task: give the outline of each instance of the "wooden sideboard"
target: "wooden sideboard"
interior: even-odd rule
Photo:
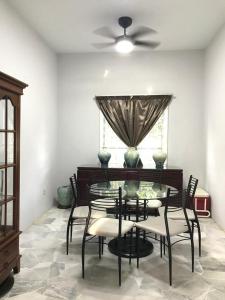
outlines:
[[[160,182],[174,187],[181,190],[183,186],[183,169],[167,168],[162,170],[143,168],[120,168],[114,167],[102,168],[99,166],[79,166],[77,172],[78,194],[78,206],[88,205],[87,192],[87,185],[97,182],[115,180],[139,180],[156,182]]]

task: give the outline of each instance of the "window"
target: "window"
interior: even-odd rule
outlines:
[[[138,146],[138,151],[143,164],[146,167],[155,167],[155,164],[153,160],[152,156],[155,151],[160,150],[167,153],[167,139],[168,117],[168,110],[167,108],[150,132]],[[127,150],[127,146],[120,140],[111,128],[101,112],[100,113],[100,148],[106,148],[111,154],[110,164],[113,165],[122,166],[124,161],[124,154]]]

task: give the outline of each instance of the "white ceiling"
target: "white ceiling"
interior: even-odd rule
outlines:
[[[145,40],[151,39],[161,41],[161,45],[156,50],[160,50],[203,49],[208,45],[213,37],[225,21],[225,0],[7,0],[27,22],[47,43],[54,50],[59,53],[86,52],[100,51],[93,47],[92,43],[111,41],[107,39],[96,35],[92,32],[103,26],[107,26],[113,29],[113,31],[119,35],[122,33],[120,28],[117,24],[118,17],[125,15],[131,16],[133,20],[131,31],[137,26],[144,25],[155,29],[159,33],[150,36],[146,36]]]

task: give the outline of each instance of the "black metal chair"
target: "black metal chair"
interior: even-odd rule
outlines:
[[[69,217],[67,225],[66,244],[67,250],[67,254],[68,256],[69,248],[69,241],[72,242],[72,239],[73,225],[85,225],[86,223],[86,219],[88,216],[89,210],[89,206],[77,206],[77,183],[76,176],[74,173],[74,175],[70,177],[70,181],[73,194],[73,200]],[[106,212],[97,212],[93,214],[92,213],[92,218],[99,218],[104,217],[106,216]],[[69,238],[70,235],[70,240]]]
[[[191,175],[189,178],[189,180],[187,188],[187,208],[186,210],[189,222],[191,223],[192,227],[193,235],[194,233],[194,228],[197,228],[198,234],[199,254],[200,257],[201,255],[201,231],[200,224],[198,218],[198,216],[195,210],[194,202],[194,198],[198,183],[198,179],[195,178]],[[176,210],[168,215],[169,218],[175,220],[185,220],[185,218],[184,214],[182,210]],[[161,212],[162,214],[162,210],[158,210]]]
[[[172,286],[172,246],[181,240],[185,240],[190,239],[191,243],[192,270],[194,273],[194,248],[193,235],[191,227],[188,218],[186,210],[186,202],[187,198],[186,191],[183,192],[184,194],[182,198],[175,190],[168,189],[167,193],[167,197],[165,202],[164,215],[156,218],[150,217],[149,216],[147,220],[136,223],[136,231],[137,239],[139,236],[139,230],[145,230],[143,231],[154,233],[160,236],[160,254],[162,258],[162,245],[168,249],[169,267],[169,282]],[[177,210],[181,208],[185,217],[185,221],[181,221],[173,220],[169,218],[169,214]],[[168,206],[171,204],[171,199],[174,202],[180,202],[180,207],[177,205],[173,207]],[[178,235],[181,239],[177,240],[172,243],[171,238]],[[137,267],[139,267],[139,257],[137,254]],[[182,235],[188,233],[190,237],[186,236]],[[137,253],[138,255],[138,248]]]
[[[113,190],[108,190],[103,188],[96,185],[96,187],[88,187],[89,193],[89,212],[84,232],[82,244],[82,276],[84,279],[85,273],[85,249],[86,243],[92,239],[97,236],[99,244],[99,257],[100,259],[103,252],[103,241],[105,237],[117,238],[118,272],[119,270],[119,285],[121,285],[121,238],[127,233],[133,229],[134,222],[127,220],[123,220],[122,209],[122,193],[121,188]],[[114,208],[115,217],[107,217],[95,220],[92,220],[91,217],[94,211],[100,212],[105,211],[106,208]],[[96,200],[93,195],[98,197]]]

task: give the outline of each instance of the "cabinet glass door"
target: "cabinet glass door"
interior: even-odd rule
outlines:
[[[6,205],[2,204],[0,206],[0,241],[3,236],[4,238],[5,232],[5,227],[6,229],[5,224],[5,206]]]
[[[5,99],[0,99],[0,130],[4,130],[5,128],[5,117],[6,113],[5,115],[6,106]]]
[[[15,170],[15,138],[16,134],[15,125],[15,109],[10,99],[6,97],[0,100],[0,239],[13,232],[15,222],[14,221],[14,211],[16,198],[15,195],[15,182],[14,178]]]
[[[6,133],[4,132],[0,132],[0,166],[3,165],[5,165],[5,137]]]

